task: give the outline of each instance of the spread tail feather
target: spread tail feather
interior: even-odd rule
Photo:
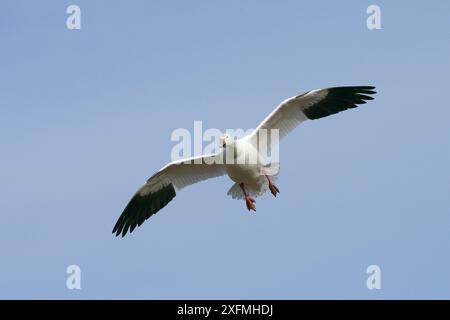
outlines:
[[[262,169],[261,175],[258,183],[252,184],[245,184],[244,187],[247,192],[251,197],[256,198],[262,195],[269,190],[269,187],[267,179],[265,175],[269,176],[271,181],[274,182],[278,179],[279,171],[279,163],[274,163],[264,166]],[[245,198],[244,194],[239,184],[240,183],[236,183],[228,190],[227,195],[231,196],[234,199],[240,200]]]

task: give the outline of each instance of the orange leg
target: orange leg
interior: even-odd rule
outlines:
[[[267,179],[269,184],[269,188],[272,194],[276,197],[277,193],[281,193],[280,192],[277,186],[271,182],[271,181],[267,175],[265,175]]]
[[[255,199],[249,196],[244,187],[244,185],[245,184],[241,183],[239,185],[241,188],[244,194],[247,208],[249,211],[252,210],[256,212],[255,201]]]

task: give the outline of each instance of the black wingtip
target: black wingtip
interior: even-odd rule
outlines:
[[[376,94],[375,86],[345,86],[343,87],[335,87],[326,89],[328,93],[325,98],[305,109],[303,111],[307,118],[313,120],[322,118],[349,109],[358,107],[358,105],[365,104],[367,101],[375,99],[370,95]]]
[[[172,184],[168,184],[157,191],[143,196],[138,191],[129,202],[113,228],[112,232],[117,237],[122,236],[122,239],[128,232],[132,233],[136,227],[138,227],[147,219],[167,205],[176,195],[175,189]]]

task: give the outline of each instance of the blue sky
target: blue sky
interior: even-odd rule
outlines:
[[[450,110],[447,100],[450,48],[450,2],[368,1],[282,1],[120,1],[53,1],[3,1],[0,16],[0,149],[0,209],[2,224],[0,235],[0,298],[31,298],[92,299],[99,298],[150,299],[243,298],[267,299],[334,298],[450,298],[449,216]],[[281,143],[280,196],[275,199],[269,194],[257,199],[257,214],[250,214],[243,203],[225,195],[232,183],[226,177],[184,189],[169,205],[125,239],[112,237],[111,230],[126,203],[142,182],[170,160],[170,133],[177,128],[192,129],[194,120],[202,120],[205,128],[254,128],[281,100],[310,89],[340,85],[377,85],[376,101],[355,110],[304,124]],[[72,3],[81,6],[82,30],[69,31],[66,27],[66,7]],[[382,8],[382,30],[366,29],[366,7],[375,3]],[[66,289],[66,267],[73,264],[82,267],[81,290]],[[380,265],[382,290],[366,289],[366,267],[373,264]]]

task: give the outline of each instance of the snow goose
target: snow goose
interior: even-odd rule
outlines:
[[[275,197],[280,191],[274,182],[277,176],[278,170],[272,170],[278,166],[272,163],[266,164],[264,156],[268,153],[274,144],[270,140],[272,136],[266,132],[276,128],[280,140],[301,123],[305,121],[318,119],[365,104],[367,100],[373,100],[372,94],[376,93],[373,86],[348,86],[313,90],[285,100],[278,105],[259,125],[251,134],[237,140],[225,133],[220,140],[221,152],[211,155],[205,155],[172,162],[168,164],[149,178],[128,203],[115,225],[112,232],[118,236],[133,232],[135,228],[164,207],[175,197],[177,192],[185,187],[204,180],[221,176],[227,174],[234,184],[228,192],[233,198],[244,199],[248,210],[256,211],[255,198],[269,190]],[[230,154],[235,160],[243,155],[256,161],[233,162],[227,161]],[[268,141],[264,144],[258,143],[263,137]]]

